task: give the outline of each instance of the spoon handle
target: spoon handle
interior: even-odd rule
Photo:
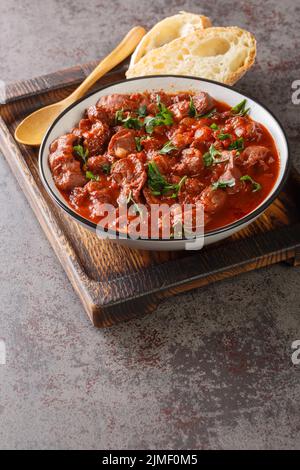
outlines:
[[[70,104],[74,102],[78,99],[82,97],[92,86],[96,81],[113,68],[120,63],[129,55],[132,53],[146,32],[145,29],[139,26],[135,26],[137,27],[132,28],[118,45],[109,55],[105,57],[91,73],[79,86],[72,94],[67,97],[66,101]]]

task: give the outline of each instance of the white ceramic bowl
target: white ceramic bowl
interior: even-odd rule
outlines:
[[[48,163],[49,146],[54,139],[67,132],[78,123],[87,107],[96,103],[101,96],[113,93],[130,93],[161,89],[167,92],[173,92],[190,90],[195,91],[206,91],[216,99],[234,106],[245,98],[249,101],[247,103],[251,108],[251,117],[255,120],[264,124],[271,134],[276,144],[280,159],[280,169],[278,177],[270,194],[258,207],[246,216],[231,224],[209,232],[204,235],[204,245],[219,241],[242,229],[255,220],[271,203],[278,194],[286,180],[289,167],[289,152],[287,139],[280,123],[268,109],[253,99],[236,91],[231,87],[211,81],[192,77],[167,75],[163,76],[149,76],[125,80],[105,87],[85,97],[69,107],[55,120],[48,130],[43,140],[39,154],[39,164],[41,179],[47,191],[58,205],[74,219],[90,230],[96,231],[96,224],[84,218],[75,212],[73,208],[69,206],[56,187],[54,183]],[[126,244],[136,249],[157,250],[181,250],[186,248],[186,241],[174,239],[166,240],[134,240],[129,239],[115,239],[116,242]]]

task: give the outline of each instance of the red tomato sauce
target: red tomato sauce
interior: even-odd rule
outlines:
[[[101,97],[97,104],[88,108],[77,126],[53,142],[50,147],[49,164],[56,185],[67,202],[78,214],[96,223],[103,219],[102,204],[109,204],[117,208],[122,204],[129,206],[143,204],[148,208],[153,204],[201,204],[204,209],[205,232],[216,229],[236,221],[251,212],[263,202],[271,191],[279,173],[279,156],[274,142],[268,130],[249,116],[246,100],[232,108],[203,92],[184,92],[168,94],[162,91],[132,94],[114,94]]]

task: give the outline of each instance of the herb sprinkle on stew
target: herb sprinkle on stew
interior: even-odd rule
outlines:
[[[50,146],[49,165],[56,185],[67,202],[80,215],[96,223],[104,217],[99,208],[103,203],[112,205],[117,209],[123,204],[137,208],[140,203],[149,208],[152,204],[202,204],[205,216],[205,232],[210,231],[237,221],[258,207],[271,191],[279,174],[279,157],[274,141],[266,128],[251,118],[251,110],[245,100],[232,106],[217,100],[205,92],[186,92],[168,93],[159,90],[132,94],[113,94],[101,97],[97,103],[86,110],[82,118],[70,132],[57,138]]]

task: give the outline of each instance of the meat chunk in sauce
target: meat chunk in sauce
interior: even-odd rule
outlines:
[[[116,198],[118,194],[118,191],[115,185],[110,182],[104,183],[100,181],[90,181],[86,186],[87,191],[89,194],[91,211],[93,217],[103,216],[103,204],[107,204],[116,205]]]
[[[150,100],[151,102],[156,104],[159,102],[163,103],[167,107],[171,105],[173,101],[172,96],[166,93],[162,90],[161,90],[154,92],[150,93]]]
[[[156,154],[152,159],[152,160],[156,165],[160,173],[164,175],[168,175],[171,174],[175,163],[174,158],[171,157],[167,155]]]
[[[144,136],[144,137],[141,142],[141,145],[144,151],[146,151],[150,156],[157,151],[159,151],[163,146],[165,142],[165,139],[163,139],[158,136],[148,135],[150,136]]]
[[[77,137],[71,133],[70,134],[66,134],[53,141],[50,146],[50,151],[49,162],[51,169],[54,162],[55,158],[56,157],[60,155],[67,155],[72,154],[74,145],[77,140]]]
[[[59,174],[54,174],[54,179],[56,184],[61,190],[66,191],[72,190],[73,188],[82,186],[86,183],[86,179],[84,175],[81,170],[80,162],[73,160],[65,162],[62,166]]]
[[[214,189],[210,186],[209,185],[201,194],[199,200],[199,202],[203,204],[204,210],[204,212],[206,212],[210,214],[214,214],[220,210],[224,207],[227,197],[227,195],[225,191],[221,189]]]
[[[262,136],[263,131],[259,123],[256,122],[249,119],[248,117],[237,116],[231,118],[227,120],[223,132],[229,132],[233,131],[237,137],[246,139],[259,142]]]
[[[125,158],[130,154],[136,152],[135,131],[128,129],[123,129],[114,134],[109,143],[108,150],[109,154],[118,158]]]
[[[199,92],[192,98],[193,100],[193,104],[198,115],[202,115],[207,113],[213,109],[216,103],[215,101],[208,93],[204,92]]]
[[[200,175],[204,167],[203,156],[200,150],[193,148],[189,148],[182,151],[180,162],[174,166],[174,173],[184,176],[184,175],[193,176]]]
[[[168,109],[173,113],[174,119],[178,122],[187,117],[191,115],[191,100],[192,98],[192,103],[195,111],[197,115],[202,115],[210,111],[214,107],[215,103],[213,99],[209,94],[204,92],[200,92],[191,98],[191,96],[186,94],[181,96],[181,99],[177,99]]]
[[[132,111],[136,110],[139,106],[138,101],[131,99],[130,95],[120,94],[113,94],[107,95],[102,97],[98,100],[97,105],[99,107],[109,114],[113,114],[117,111],[122,109],[124,111]]]
[[[184,118],[189,116],[190,106],[190,102],[187,100],[183,100],[185,101],[180,101],[171,105],[169,109],[172,113],[174,118],[177,122],[181,121]]]
[[[209,230],[231,223],[256,208],[270,192],[278,175],[279,159],[274,142],[264,126],[252,120],[250,116],[238,114],[236,110],[223,103],[214,100],[208,93],[200,92],[194,95],[190,92],[170,93],[158,91],[128,94],[114,94],[101,97],[97,103],[88,108],[77,125],[71,132],[56,139],[50,146],[49,165],[56,185],[66,199],[82,216],[97,222],[101,219],[103,202],[117,206],[122,203],[131,206],[134,202],[147,204],[148,208],[152,204],[190,204],[195,206],[191,209],[193,217],[197,205],[203,205],[205,222]],[[116,112],[122,110],[129,120],[116,120]],[[152,119],[153,129],[144,124],[145,116]],[[143,223],[151,217],[149,212]]]
[[[202,142],[200,143],[208,142],[212,142],[213,140],[213,133],[212,129],[208,126],[204,125],[196,130],[194,135],[194,139],[197,143]]]
[[[172,142],[175,147],[180,150],[185,148],[192,144],[194,139],[193,136],[193,131],[188,130],[184,128],[179,127],[178,129],[174,131],[171,137]]]
[[[204,212],[203,216],[204,220],[204,227],[206,227],[211,221],[214,215],[222,209],[225,205],[227,198],[226,192],[221,189],[217,189],[215,190],[210,186],[204,189],[199,196],[199,192],[197,196],[192,194],[193,192],[193,188],[197,183],[193,182],[189,189],[187,189],[191,191],[191,194],[188,194],[184,200],[184,204],[195,204],[195,207],[187,211],[185,215],[192,214],[192,219],[195,220],[195,208],[201,204]],[[188,186],[192,183],[188,182]]]
[[[182,186],[178,196],[178,199],[181,204],[190,204],[195,203],[197,199],[205,187],[205,185],[199,178],[189,177],[185,180],[185,181],[183,186]]]
[[[116,198],[118,197],[119,191],[118,185],[117,185],[112,181],[107,181],[103,179],[98,181],[89,181],[85,186],[80,188],[76,187],[72,192],[70,196],[70,199],[75,207],[80,207],[83,205],[88,205],[91,215],[92,219],[97,218],[103,216],[103,204],[110,204],[116,206]]]
[[[133,155],[121,159],[114,164],[112,170],[111,175],[114,181],[119,185],[120,189],[120,195],[118,199],[118,203],[125,203],[131,193],[131,195],[135,202],[140,202],[140,193],[142,188],[146,182],[147,176],[144,165],[144,157],[142,154],[138,155]]]
[[[113,124],[113,120],[111,114],[112,113],[104,109],[101,105],[97,104],[98,105],[93,105],[88,108],[87,111],[87,116],[90,121],[93,122],[99,121],[99,120],[108,124]]]
[[[234,185],[231,187],[230,186],[226,188],[227,194],[234,194],[239,192],[244,186],[240,179],[242,174],[236,163],[236,151],[222,151],[222,158],[228,158],[228,162],[225,165],[224,171],[219,178],[219,181],[234,181]]]
[[[253,166],[257,164],[266,166],[269,157],[271,157],[269,149],[263,146],[256,145],[252,145],[250,146],[249,146],[244,150],[240,156],[239,161],[241,161],[244,166],[248,166],[249,167]]]
[[[71,190],[77,186],[82,186],[86,183],[86,179],[82,171],[80,162],[73,156],[73,145],[77,138],[72,134],[66,134],[52,143],[50,147],[49,164],[52,171],[55,183],[60,190],[65,191]]]
[[[94,156],[88,159],[87,164],[87,169],[91,171],[95,174],[103,174],[101,173],[110,174],[111,162],[107,156],[101,155],[97,155],[99,156]]]
[[[90,119],[84,118],[85,119],[81,119],[78,125],[79,126],[72,129],[72,134],[76,136],[81,139],[83,139],[83,137],[84,133],[90,130],[92,126],[92,122]]]
[[[109,140],[110,132],[109,126],[101,121],[97,121],[91,126],[90,130],[84,132],[83,134],[85,146],[88,150],[90,156],[96,155],[103,152],[106,144]]]

